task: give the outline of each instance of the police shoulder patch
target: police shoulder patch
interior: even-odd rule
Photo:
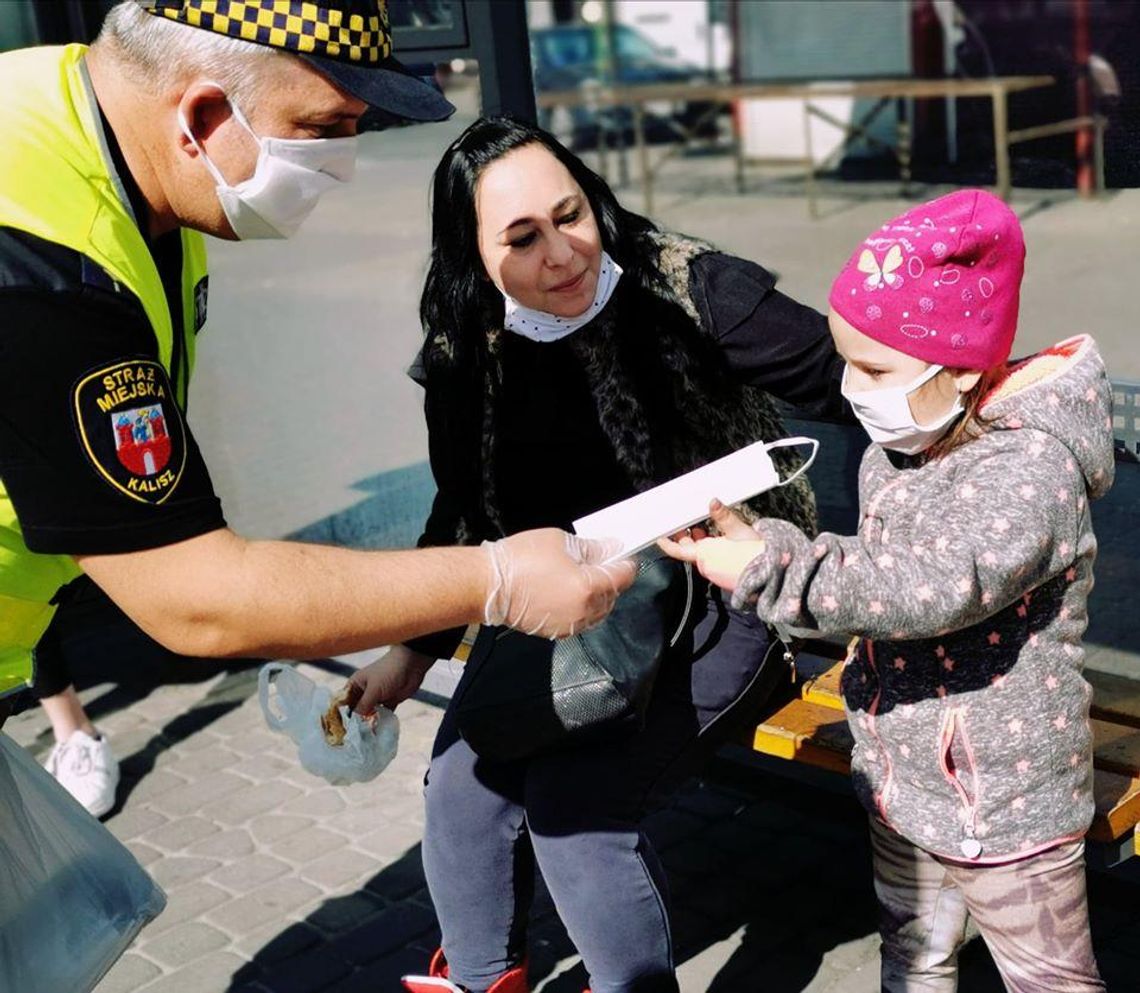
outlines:
[[[174,492],[184,469],[186,458],[185,428],[166,372],[160,363],[149,359],[132,359],[120,361],[90,371],[77,382],[73,390],[73,409],[77,431],[86,454],[100,476],[110,485],[130,498],[150,504],[161,504]]]

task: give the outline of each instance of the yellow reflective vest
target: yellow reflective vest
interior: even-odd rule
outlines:
[[[205,247],[200,233],[182,229],[183,353],[182,374],[177,382],[171,366],[175,348],[173,324],[159,273],[112,160],[85,65],[85,45],[18,50],[0,55],[0,203],[0,226],[20,230],[79,252],[94,260],[116,281],[137,296],[147,315],[157,341],[159,360],[171,376],[178,402],[184,408],[188,376],[193,363],[195,318],[194,289],[206,273]],[[0,698],[31,683],[33,672],[33,650],[54,615],[53,597],[63,585],[81,572],[69,556],[36,554],[27,549],[12,503],[0,481]],[[0,310],[0,334],[4,333],[3,314]]]

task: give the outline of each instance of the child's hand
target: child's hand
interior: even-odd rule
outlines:
[[[742,574],[750,563],[765,551],[765,542],[759,539],[747,540],[737,540],[726,538],[709,538],[694,542],[687,538],[678,543],[668,539],[660,539],[658,545],[672,558],[695,563],[700,573],[716,585],[729,592],[734,591]]]
[[[752,560],[765,551],[765,542],[761,540],[746,522],[715,499],[710,505],[711,519],[725,537],[711,538],[695,541],[686,537],[679,540],[662,539],[657,543],[665,553],[676,559],[695,563],[700,573],[716,585],[730,592],[736,589],[741,575]]]
[[[757,537],[756,533],[748,523],[738,514],[715,498],[710,503],[710,519],[717,529],[721,536],[738,541],[754,541]]]
[[[377,706],[383,706],[393,710],[418,690],[428,670],[436,660],[398,644],[372,663],[354,673],[349,682],[349,702],[357,714],[364,716],[372,714]]]

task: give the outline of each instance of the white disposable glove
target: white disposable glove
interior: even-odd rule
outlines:
[[[615,551],[615,543],[582,538],[553,528],[524,532],[482,545],[490,560],[492,574],[485,603],[484,624],[505,625],[527,633],[552,638],[569,636],[599,624],[611,610],[618,595],[632,584],[637,572],[633,560],[625,559],[602,565]]]

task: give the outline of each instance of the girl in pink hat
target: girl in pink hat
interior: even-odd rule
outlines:
[[[1088,928],[1083,837],[1094,815],[1090,688],[1080,673],[1096,543],[1088,503],[1105,492],[1114,478],[1110,388],[1096,345],[1089,336],[1078,336],[1023,361],[1010,364],[1025,251],[1018,220],[1006,205],[984,191],[968,190],[944,196],[882,225],[863,241],[831,287],[829,323],[837,348],[847,362],[842,390],[872,439],[859,470],[861,521],[857,535],[808,535],[785,521],[762,519],[749,528],[717,503],[713,514],[725,537],[667,546],[772,624],[859,637],[843,671],[842,690],[853,736],[852,773],[856,792],[870,813],[873,864],[882,936],[882,989],[891,993],[948,993],[957,988],[957,957],[969,915],[975,919],[1009,991],[1103,991]]]

